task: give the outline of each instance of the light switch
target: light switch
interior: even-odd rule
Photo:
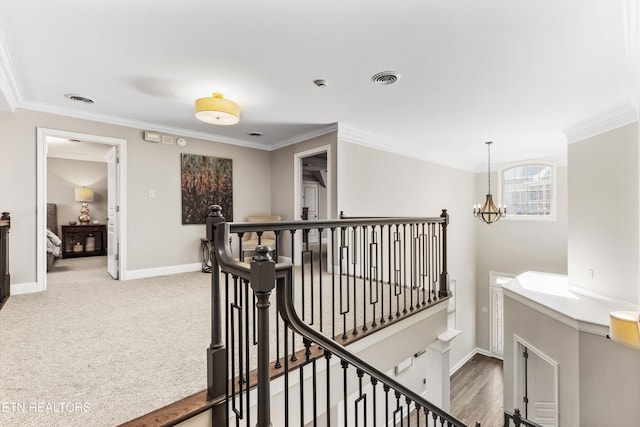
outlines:
[[[149,190],[149,198],[155,198],[155,194],[156,195],[154,190]]]

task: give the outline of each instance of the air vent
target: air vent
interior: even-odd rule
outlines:
[[[392,71],[384,71],[376,74],[372,76],[371,80],[375,83],[382,85],[388,85],[392,84],[396,82],[400,79],[400,74],[396,72]]]
[[[68,93],[68,94],[63,95],[67,98],[73,101],[86,103],[89,104],[93,104],[94,102],[92,99],[88,98],[75,94]]]

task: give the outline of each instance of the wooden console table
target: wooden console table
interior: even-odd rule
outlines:
[[[94,256],[106,254],[106,225],[62,225],[62,258]]]

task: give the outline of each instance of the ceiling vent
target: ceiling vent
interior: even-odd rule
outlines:
[[[81,102],[89,104],[93,104],[94,102],[92,99],[84,97],[79,95],[69,93],[64,95],[67,98],[73,101]]]
[[[375,83],[382,85],[388,85],[392,84],[396,82],[400,79],[400,74],[396,72],[392,71],[384,71],[376,74],[372,76],[371,80]]]

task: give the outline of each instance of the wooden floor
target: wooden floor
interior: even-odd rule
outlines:
[[[469,426],[475,426],[476,421],[480,423],[482,427],[498,427],[504,424],[503,405],[503,362],[497,359],[477,354],[471,359],[451,377],[451,414]]]

